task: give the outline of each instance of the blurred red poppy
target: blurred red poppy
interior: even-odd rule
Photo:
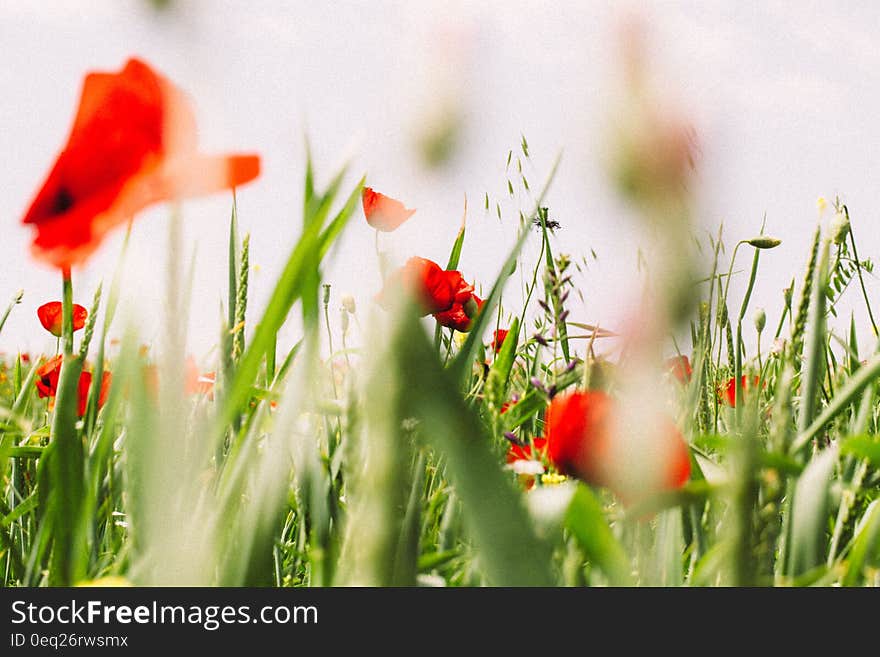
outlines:
[[[179,89],[141,60],[131,58],[120,72],[90,72],[85,78],[79,105],[68,140],[22,221],[36,228],[31,250],[36,257],[58,268],[67,269],[82,262],[97,248],[108,231],[131,220],[136,213],[153,203],[207,194],[246,183],[259,175],[259,158],[255,155],[209,156],[198,153],[194,115],[188,101]]]
[[[736,407],[736,381],[735,377],[731,377],[724,385],[723,389],[720,394],[730,407]],[[743,398],[750,390],[758,388],[759,384],[759,376],[754,376],[750,378],[745,375],[741,375],[740,391]]]
[[[42,305],[37,310],[38,317],[43,327],[48,331],[57,337],[61,337],[63,332],[62,321],[62,303],[58,301],[53,301]],[[88,314],[87,309],[78,304],[73,304],[73,331],[81,330],[85,325]]]
[[[682,384],[686,384],[690,382],[692,374],[692,368],[688,357],[684,355],[679,355],[666,360],[666,371]]]
[[[216,376],[214,372],[201,373],[194,358],[190,356],[186,358],[185,367],[185,379],[184,384],[186,395],[202,394],[207,395],[213,400],[213,389]]]
[[[500,351],[509,331],[504,329],[496,329],[493,334],[492,347],[496,354]]]
[[[600,391],[586,391],[555,397],[546,411],[545,422],[548,453],[551,462],[564,474],[579,478],[593,485],[606,486],[621,494],[614,482],[609,480],[612,440],[614,403],[611,397]],[[663,428],[664,440],[668,440],[666,464],[661,464],[662,478],[661,484],[664,488],[673,489],[683,486],[690,476],[690,460],[687,447],[681,434],[671,420],[663,420],[669,425]]]
[[[35,384],[40,398],[54,398],[57,394],[57,389],[63,356],[58,355],[39,366],[36,375]],[[84,370],[80,375],[78,383],[78,413],[81,417],[85,414],[90,386],[92,381],[92,373]],[[111,381],[111,372],[103,372],[101,387],[98,402],[99,409],[105,404]]]
[[[81,416],[85,415],[88,399],[89,390],[92,383],[92,373],[84,371],[81,375],[78,384],[78,414]],[[98,401],[98,409],[102,408],[106,401],[108,395],[112,376],[110,372],[104,372],[102,376],[101,384]]]
[[[39,398],[54,397],[56,394],[61,365],[63,360],[63,355],[58,355],[39,365],[35,377],[35,382]]]
[[[547,439],[540,437],[534,439],[531,444],[527,443],[523,445],[511,445],[505,461],[509,464],[519,460],[541,460],[547,448]]]
[[[365,216],[368,224],[375,229],[384,232],[390,232],[396,229],[415,213],[415,209],[407,209],[400,201],[376,192],[371,187],[364,187],[362,194],[362,203]]]

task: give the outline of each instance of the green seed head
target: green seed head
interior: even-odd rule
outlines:
[[[747,241],[748,244],[759,249],[771,249],[781,244],[781,240],[780,239],[768,236],[758,236]]]
[[[846,213],[838,211],[835,215],[830,224],[830,234],[834,243],[837,244],[841,244],[845,241],[850,229],[850,221]]]

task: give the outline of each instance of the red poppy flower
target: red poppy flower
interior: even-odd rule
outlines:
[[[494,331],[493,336],[492,347],[496,354],[500,351],[507,336],[509,331],[504,329],[498,329]]]
[[[554,398],[546,412],[545,419],[548,455],[551,461],[562,473],[579,478],[591,484],[616,488],[615,482],[609,480],[610,463],[613,434],[614,401],[602,391],[587,391]],[[668,426],[663,428],[664,439],[668,440],[667,461],[662,467],[662,486],[671,489],[682,487],[690,475],[690,460],[687,447],[681,434],[672,422],[664,419]]]
[[[722,394],[723,398],[729,406],[736,407],[736,384],[735,377],[732,377],[725,383]],[[740,381],[740,388],[741,396],[744,398],[748,391],[759,387],[759,376],[754,376],[749,379],[746,375],[742,375]]]
[[[670,358],[666,360],[666,370],[676,379],[682,384],[686,384],[690,382],[692,374],[692,368],[688,356],[681,355]]]
[[[453,302],[447,310],[433,314],[436,320],[440,325],[462,332],[469,331],[472,318],[476,315],[484,302],[473,293],[474,288],[465,281],[459,271],[446,271],[454,290]]]
[[[57,355],[39,366],[35,376],[35,384],[40,398],[53,397],[56,395],[61,365],[63,360],[63,355]]]
[[[547,449],[547,439],[538,437],[534,439],[531,444],[519,445],[511,445],[505,461],[509,464],[519,460],[540,460]]]
[[[54,398],[57,394],[57,389],[63,356],[58,355],[39,366],[36,375],[35,384],[40,398]],[[82,417],[85,413],[88,399],[88,395],[92,380],[92,372],[82,371],[78,383],[78,414]],[[98,401],[98,408],[102,407],[106,401],[111,380],[111,372],[103,372],[102,383]]]
[[[53,301],[42,305],[37,310],[38,317],[43,327],[48,331],[57,337],[61,337],[63,332],[62,321],[62,303],[58,301]],[[87,309],[82,306],[77,304],[73,304],[73,331],[81,330],[85,325],[88,314]]]
[[[130,59],[120,72],[92,72],[85,77],[79,105],[68,140],[22,221],[35,227],[32,249],[35,256],[52,265],[64,269],[83,262],[98,246],[109,230],[131,220],[136,213],[153,203],[206,194],[243,184],[255,178],[259,172],[259,158],[254,155],[206,156],[198,152],[193,111],[183,93],[168,80],[137,59]]]
[[[389,295],[403,292],[412,295],[419,302],[423,315],[445,311],[451,307],[456,297],[456,287],[460,274],[454,271],[445,271],[436,263],[425,258],[411,257],[405,265],[390,275],[378,297],[379,303],[386,307]]]
[[[415,209],[407,209],[400,201],[376,192],[371,187],[363,187],[362,200],[364,213],[368,224],[377,230],[384,232],[390,232],[395,230],[415,213]]]
[[[22,363],[29,363],[31,359],[29,353],[26,352],[24,353],[19,354],[19,357]]]
[[[84,371],[81,375],[78,384],[78,412],[80,416],[85,415],[88,400],[88,396],[93,377],[91,372]],[[102,408],[106,401],[108,395],[112,376],[110,372],[104,372],[102,376],[101,384],[98,401],[98,409]]]

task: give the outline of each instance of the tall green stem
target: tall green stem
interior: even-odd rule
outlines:
[[[73,354],[73,309],[71,272],[69,268],[62,269],[63,284],[62,305],[62,330],[64,350],[65,357]]]

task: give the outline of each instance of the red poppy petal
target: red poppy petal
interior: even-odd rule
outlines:
[[[44,304],[37,309],[37,315],[43,327],[49,332],[59,338],[62,334],[62,302],[55,301]]]
[[[368,224],[379,231],[388,232],[395,230],[415,213],[416,209],[408,209],[400,201],[376,192],[371,187],[364,187],[362,194],[362,203],[365,216]]]
[[[69,138],[22,221],[36,227],[32,250],[35,256],[61,269],[81,263],[94,251],[109,230],[132,219],[134,215],[148,205],[161,201],[209,193],[248,182],[259,174],[259,159],[255,156],[208,157],[197,154],[195,120],[187,98],[179,89],[140,60],[131,59],[119,73],[93,73],[86,76],[78,109]]]

